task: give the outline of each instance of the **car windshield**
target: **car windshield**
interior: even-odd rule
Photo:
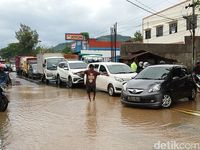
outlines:
[[[152,80],[164,80],[166,78],[170,71],[170,68],[168,67],[149,67],[145,69],[138,74],[135,78],[136,79],[145,79],[149,80],[147,79]]]
[[[64,58],[50,58],[48,59],[47,60],[47,69],[51,69],[55,70],[56,69],[55,66],[59,65],[57,64],[64,60]]]
[[[131,70],[131,69],[128,65],[124,64],[117,64],[115,65],[107,65],[107,67],[108,69],[111,74],[120,74],[133,73]]]
[[[74,61],[73,63],[69,63],[70,70],[71,69],[86,69],[87,68],[87,64],[83,62],[77,62],[75,63]]]
[[[36,70],[37,68],[37,64],[32,64],[32,68]]]

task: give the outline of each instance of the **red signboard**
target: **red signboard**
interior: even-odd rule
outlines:
[[[84,40],[84,36],[82,34],[70,33],[66,33],[65,36],[65,40],[77,40],[81,41]]]

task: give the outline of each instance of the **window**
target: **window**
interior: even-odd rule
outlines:
[[[151,37],[151,29],[147,29],[149,30],[145,30],[145,39],[150,39]]]
[[[156,37],[163,36],[163,26],[157,26],[156,29]]]
[[[173,77],[177,77],[181,78],[187,76],[187,70],[184,68],[174,68],[176,69],[172,70],[172,79]]]
[[[187,26],[187,30],[189,30],[193,29],[193,25],[194,23],[194,28],[198,27],[197,26],[197,15],[195,15],[194,20],[193,22],[193,17],[192,16],[188,16],[186,19],[186,26],[187,24],[186,28]]]
[[[102,65],[101,64],[99,71],[103,73],[107,73],[106,68]]]
[[[169,34],[177,33],[177,22],[172,22],[174,23],[170,23],[169,26]]]

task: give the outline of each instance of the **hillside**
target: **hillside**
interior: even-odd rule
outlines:
[[[52,48],[54,51],[61,51],[67,47],[71,47],[71,42],[66,42],[68,43],[61,43]]]
[[[132,37],[128,36],[117,35],[117,41],[123,42],[126,41],[130,40],[131,38]],[[96,39],[99,41],[110,41],[111,37],[110,35],[105,35],[107,36],[101,36]]]
[[[68,42],[64,43],[61,43],[57,45],[54,47],[53,48],[54,51],[61,51],[67,47],[71,47],[72,42]],[[121,41],[122,42],[130,40],[131,38],[132,37],[128,36],[117,35],[117,41]],[[99,41],[110,41],[111,38],[110,35],[104,35],[106,36],[101,36],[96,38],[98,42]]]

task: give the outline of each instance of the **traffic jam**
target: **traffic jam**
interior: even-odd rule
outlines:
[[[130,66],[124,63],[116,62],[104,62],[94,58],[95,62],[80,60],[71,55],[64,55],[60,53],[44,53],[36,55],[38,57],[26,56],[20,56],[16,57],[15,64],[9,74],[11,81],[6,89],[5,96],[9,102],[0,118],[2,123],[0,126],[2,128],[1,145],[7,149],[92,149],[96,147],[107,149],[111,147],[115,149],[132,149],[133,147],[137,149],[147,149],[152,148],[157,149],[168,141],[193,145],[198,144],[199,116],[199,99],[196,85],[191,75],[185,66],[172,64],[160,64],[148,66],[139,73],[133,72]],[[99,73],[96,79],[96,98],[90,101],[87,94],[85,70],[88,70],[91,64],[94,70]],[[144,142],[139,142],[138,138],[142,138]],[[192,133],[192,136],[187,135]]]
[[[83,73],[90,67],[88,67],[91,63],[94,67],[94,70],[101,74],[96,78],[96,89],[99,91],[107,92],[109,96],[113,96],[117,95],[121,97],[121,103],[125,106],[139,106],[146,107],[165,108],[169,108],[177,101],[183,98],[187,98],[190,100],[195,101],[198,89],[198,82],[196,82],[194,75],[189,72],[186,67],[182,65],[168,64],[162,64],[152,65],[145,68],[139,73],[134,72],[131,67],[124,63],[116,62],[104,62],[101,60],[96,58],[92,58],[88,54],[88,58],[93,60],[88,61],[87,59],[80,60],[77,56],[72,54],[52,53],[42,53],[37,55],[37,57],[29,56],[17,56],[15,61],[16,73],[21,76],[31,79],[39,81],[46,84],[54,83],[55,84],[61,86],[63,85],[69,88],[73,88],[75,86],[81,86],[86,84],[86,77]]]

